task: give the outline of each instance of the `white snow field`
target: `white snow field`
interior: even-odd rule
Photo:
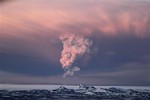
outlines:
[[[78,89],[79,87],[79,85],[28,85],[14,84],[0,84],[0,90],[4,89],[9,90],[29,90],[38,89],[42,89],[51,90],[59,88],[61,86],[63,86],[69,89]],[[111,88],[112,87],[124,89],[146,89],[150,90],[150,86],[95,86],[93,87],[100,88]]]
[[[5,84],[0,84],[0,100],[150,100],[150,87],[148,86],[95,86],[77,85],[23,85]]]

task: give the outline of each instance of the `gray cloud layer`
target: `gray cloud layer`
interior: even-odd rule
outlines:
[[[82,0],[78,0],[71,2],[68,0],[57,1],[55,0],[41,2],[41,0],[38,0],[38,2],[28,2],[24,0],[20,1],[15,0],[15,1],[10,3],[5,2],[2,9],[3,13],[0,17],[0,23],[4,26],[0,32],[0,83],[21,83],[28,84],[26,83],[64,84],[78,84],[82,83],[86,84],[107,85],[149,85],[150,83],[149,73],[150,69],[150,23],[150,14],[149,10],[150,4],[147,0],[141,1],[142,0],[134,1],[123,1],[115,0],[108,2],[109,1],[101,0],[96,2],[93,0],[87,0],[84,4]],[[61,52],[63,49],[62,41],[59,38],[60,34],[65,35],[75,34],[80,37],[81,36],[86,37],[94,43],[91,47],[91,53],[83,55],[83,56],[76,60],[75,65],[81,66],[81,71],[73,77],[64,79],[62,77],[63,71],[60,62]],[[28,8],[24,8],[27,6],[28,4]]]

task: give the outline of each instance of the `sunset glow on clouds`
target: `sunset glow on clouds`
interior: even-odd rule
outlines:
[[[31,32],[35,34],[42,34],[38,31],[40,31],[45,35],[49,34],[54,35],[69,33],[70,34],[74,33],[81,34],[92,34],[96,31],[97,33],[94,34],[102,34],[110,35],[123,34],[123,33],[128,34],[135,34],[139,36],[143,36],[148,35],[150,25],[149,24],[150,13],[149,9],[149,5],[144,2],[137,1],[136,3],[127,1],[126,2],[122,0],[115,0],[114,2],[110,2],[102,0],[98,1],[92,0],[88,0],[82,4],[83,0],[78,0],[70,2],[67,0],[63,0],[59,1],[55,0],[48,1],[48,0],[43,1],[39,0],[36,3],[35,0],[32,0],[32,2],[28,2],[24,0],[21,1],[13,1],[7,4],[3,5],[2,10],[4,12],[1,17],[1,22],[3,25],[3,31],[6,31],[6,33],[11,35],[22,36],[22,34],[24,38],[25,33]]]
[[[0,7],[1,11],[0,16],[0,23],[1,27],[0,36],[0,52],[2,59],[6,57],[5,62],[0,65],[7,66],[0,69],[3,71],[16,73],[23,74],[32,74],[34,73],[28,73],[28,70],[25,72],[21,72],[18,70],[11,70],[8,66],[12,66],[6,63],[10,61],[10,64],[13,62],[15,68],[21,68],[22,64],[16,62],[19,58],[32,60],[34,59],[35,62],[42,62],[36,66],[41,66],[46,63],[45,67],[38,67],[40,72],[40,68],[44,70],[44,68],[49,69],[49,67],[57,71],[53,74],[54,76],[61,73],[61,69],[57,70],[61,65],[59,61],[61,56],[61,52],[63,48],[62,42],[59,37],[66,36],[74,36],[88,38],[93,41],[93,45],[91,46],[92,52],[88,55],[84,55],[82,61],[77,62],[81,65],[81,72],[78,74],[83,74],[82,71],[86,74],[90,70],[96,71],[96,73],[107,70],[110,66],[112,70],[119,69],[112,66],[122,66],[127,63],[140,63],[141,66],[148,66],[150,58],[150,46],[149,42],[150,36],[150,2],[147,0],[111,0],[113,1],[105,0],[45,0],[7,0],[7,2],[0,3]],[[28,61],[26,63],[21,60],[17,62],[23,62],[24,66],[26,65],[28,69],[32,68],[35,68],[36,64],[32,66],[32,62]],[[17,59],[11,62],[11,57]],[[36,71],[34,74],[38,74]]]

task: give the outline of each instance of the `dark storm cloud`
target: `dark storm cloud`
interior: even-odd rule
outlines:
[[[1,6],[2,10],[2,14],[0,16],[0,24],[2,24],[2,28],[0,32],[0,60],[1,58],[0,67],[0,74],[2,78],[0,82],[5,83],[57,83],[78,84],[82,83],[87,84],[110,85],[146,85],[150,84],[149,72],[150,62],[150,12],[149,8],[150,2],[147,0],[130,1],[128,0],[112,0],[114,1],[101,0],[97,1],[93,0],[72,0],[70,3],[70,0],[32,0],[32,2],[24,0],[15,0],[11,3],[5,3],[5,6]],[[74,77],[67,79],[62,79],[62,74],[63,72],[59,61],[60,59],[61,53],[63,46],[60,40],[60,36],[71,35],[74,34],[85,37],[93,41],[92,50],[91,54],[86,54],[75,63],[81,67],[81,71]],[[33,80],[32,82],[29,80]]]
[[[106,85],[148,85],[150,82],[149,78],[150,62],[150,51],[149,53],[150,45],[150,39],[149,37],[145,38],[141,38],[134,36],[129,35],[127,36],[121,36],[123,35],[115,37],[101,36],[98,41],[98,39],[91,38],[94,44],[93,49],[95,46],[98,50],[97,52],[90,55],[92,59],[85,60],[84,56],[81,61],[79,58],[79,66],[81,63],[81,71],[75,77],[68,79],[61,79],[62,77],[61,75],[63,71],[62,70],[58,61],[51,63],[41,59],[40,57],[33,57],[22,55],[3,53],[1,53],[3,67],[0,67],[2,71],[11,73],[15,73],[17,75],[11,76],[11,75],[7,77],[9,79],[5,80],[7,79],[0,80],[4,83],[11,82],[18,83],[20,79],[22,81],[20,82],[33,83],[59,83],[78,84],[82,83],[85,84]],[[85,66],[83,61],[87,61],[89,62],[85,64]],[[31,82],[27,79],[32,79],[33,81]],[[20,77],[25,77],[25,80],[24,80]],[[74,80],[75,79],[78,81],[74,82]],[[24,75],[29,75],[30,77],[26,76]],[[49,82],[47,79],[48,76]],[[6,72],[3,76],[5,76]],[[56,76],[59,75],[61,76]],[[19,78],[14,78],[17,77]],[[18,81],[16,80],[19,79]]]
[[[145,65],[137,63],[132,63],[128,64],[122,65],[117,69],[112,71],[103,72],[99,73],[98,72],[96,73],[92,73],[92,72],[85,75],[82,75],[83,79],[86,78],[92,79],[92,81],[98,81],[95,83],[99,83],[101,85],[117,85],[115,84],[124,85],[145,85],[149,86],[150,80],[149,76],[150,74],[149,72],[150,68],[150,64],[145,64]]]
[[[0,69],[0,70],[9,72],[14,73],[29,75],[36,76],[47,76],[56,75],[61,73],[60,65],[58,63],[54,63],[50,62],[52,63],[46,62],[44,61],[39,58],[35,57],[30,57],[23,55],[16,54],[6,53],[0,53],[1,64]]]
[[[98,39],[93,39],[93,43],[94,43],[98,50],[97,53],[93,54],[91,54],[91,58],[87,66],[86,64],[86,67],[83,67],[83,71],[88,70],[93,70],[97,71],[99,68],[99,72],[103,71],[104,70],[111,70],[115,68],[119,67],[124,64],[132,62],[138,62],[142,64],[147,64],[150,62],[150,58],[149,60],[148,57],[150,54],[150,39],[149,37],[145,38],[141,38],[134,36],[127,35],[129,36],[127,36],[123,36],[111,37],[101,36],[98,41]],[[92,69],[91,67],[92,65]]]
[[[124,68],[122,68],[112,72],[106,72],[96,73],[98,72],[91,73],[79,74],[76,76],[69,78],[63,79],[61,75],[55,76],[43,76],[45,77],[39,76],[38,77],[32,76],[19,74],[15,74],[6,72],[1,72],[1,78],[0,82],[3,83],[20,83],[25,84],[23,83],[30,84],[66,84],[83,84],[100,85],[125,85],[132,86],[130,85],[137,86],[149,86],[150,81],[149,77],[150,73],[149,72],[150,68],[149,67],[150,65],[146,65],[142,66],[137,64],[127,64],[129,65],[125,65]],[[30,81],[31,80],[33,81]]]

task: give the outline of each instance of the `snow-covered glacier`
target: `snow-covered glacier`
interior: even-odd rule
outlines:
[[[0,94],[0,100],[150,100],[150,89],[148,88],[128,88],[112,87],[94,86],[78,85],[80,86],[59,86],[59,88],[57,84],[57,86],[53,86],[53,88],[41,89],[43,88],[38,87],[34,89],[15,89],[13,90],[9,89],[5,89],[1,87]]]

